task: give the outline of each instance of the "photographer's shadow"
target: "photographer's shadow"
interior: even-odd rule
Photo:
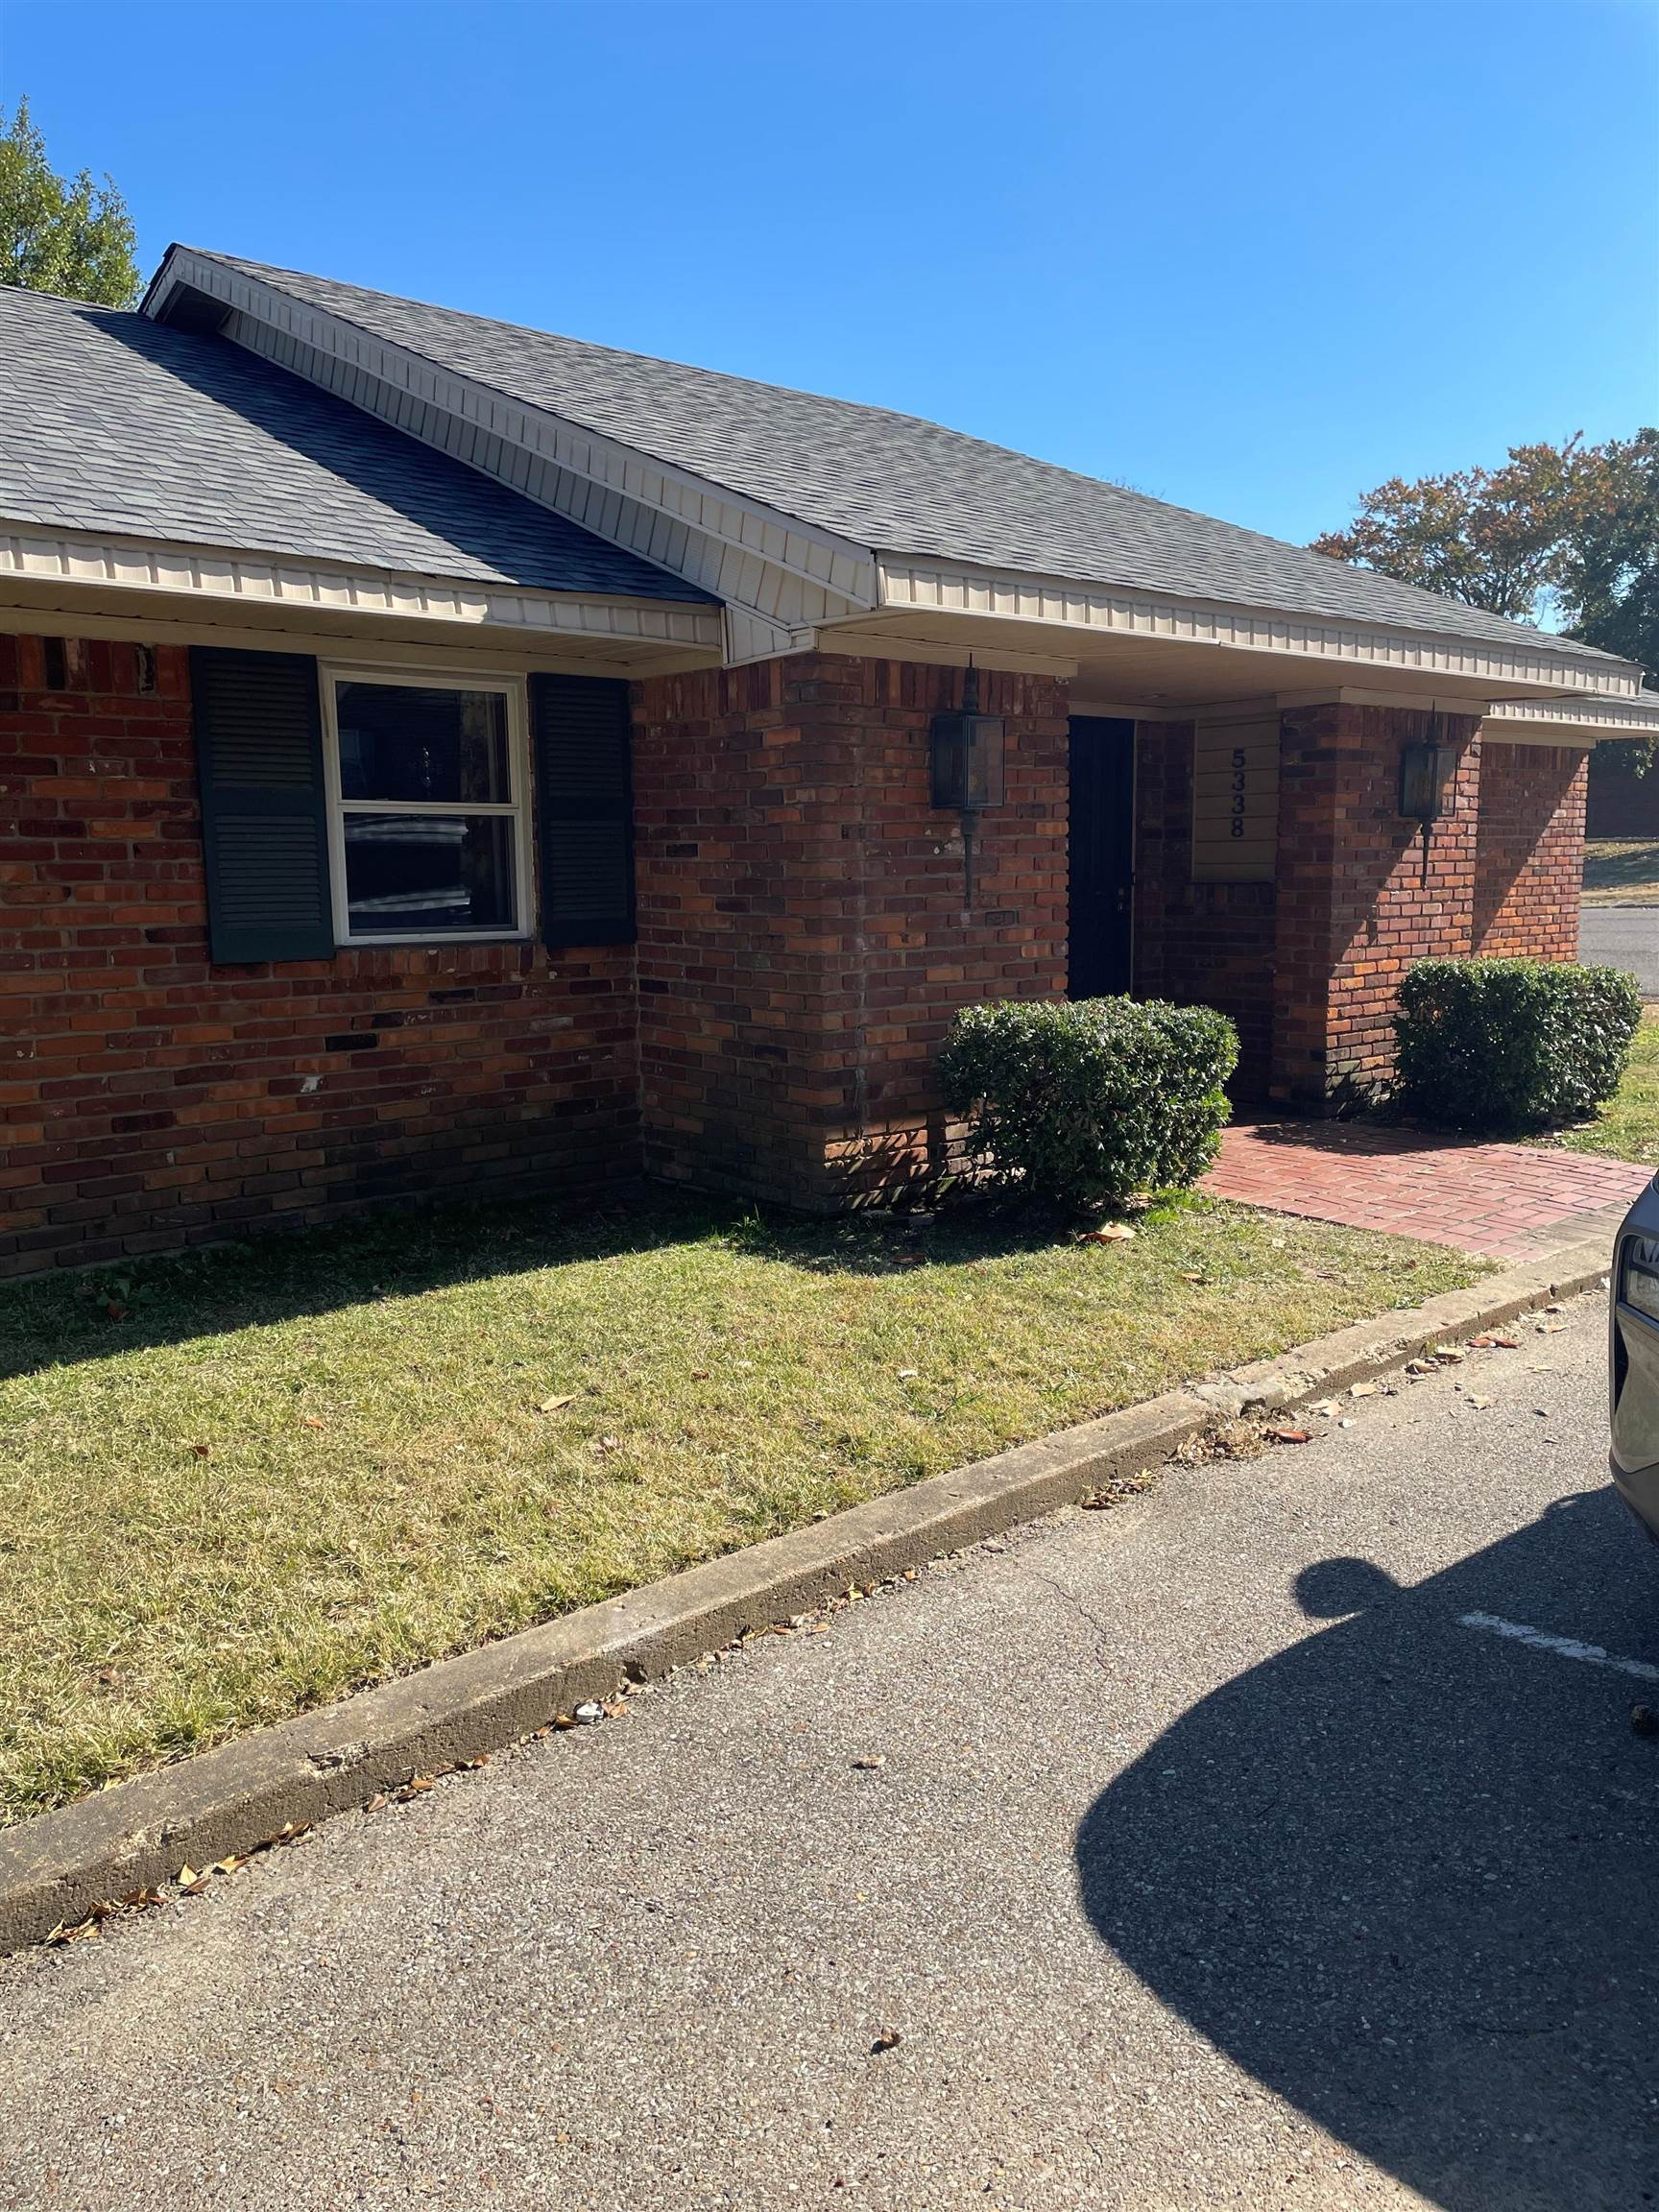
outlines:
[[[1643,1662],[1659,1664],[1659,1565],[1606,1490],[1563,1502],[1523,1531],[1408,1590],[1362,1560],[1331,1560],[1305,1572],[1296,1588],[1305,1612],[1335,1623],[1230,1683],[1188,1713],[1094,1802],[1076,1837],[1081,1898],[1096,1931],[1158,1996],[1234,2059],[1324,2128],[1450,2212],[1506,2212],[1659,2203],[1659,1744],[1631,1732],[1631,1706],[1659,1688],[1459,1623],[1476,1611],[1583,1638]]]

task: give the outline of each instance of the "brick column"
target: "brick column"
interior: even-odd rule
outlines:
[[[1427,711],[1333,704],[1289,711],[1282,719],[1272,1095],[1289,1102],[1328,1106],[1361,1099],[1385,1080],[1392,1064],[1392,1018],[1400,975],[1417,959],[1468,954],[1474,948],[1476,834],[1481,775],[1475,717],[1443,717],[1437,732]],[[1447,813],[1425,831],[1397,811],[1402,749],[1433,737],[1458,751]]]
[[[929,808],[927,730],[932,712],[960,699],[960,671],[817,654],[738,669],[649,680],[636,688],[636,806],[642,1093],[648,1167],[665,1177],[827,1210],[889,1189],[943,1164],[945,1137],[931,1061],[954,1009],[981,998],[1061,995],[1066,983],[1067,706],[1064,685],[1046,678],[983,674],[983,709],[1007,716],[1007,803],[980,821],[973,911],[965,913],[960,822]]]

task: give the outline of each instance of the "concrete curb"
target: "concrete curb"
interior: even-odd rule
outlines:
[[[1609,1268],[1609,1239],[1603,1235],[1413,1309],[1366,1321],[1293,1350],[998,1455],[429,1668],[34,1818],[0,1838],[0,1951],[14,1949],[84,1919],[95,1905],[175,1880],[183,1863],[202,1868],[405,1783],[519,1740],[587,1699],[599,1699],[841,1594],[1038,1517],[1156,1465],[1221,1416],[1286,1407],[1381,1374],[1431,1344],[1499,1325],[1533,1306],[1598,1285]]]

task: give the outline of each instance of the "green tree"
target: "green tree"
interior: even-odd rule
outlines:
[[[1315,539],[1312,550],[1373,569],[1513,619],[1534,619],[1552,585],[1584,448],[1577,436],[1557,446],[1542,444],[1514,447],[1501,469],[1477,468],[1408,481],[1396,477],[1365,494],[1353,525]]]
[[[1590,447],[1577,433],[1558,445],[1540,444],[1512,447],[1505,464],[1408,480],[1394,478],[1365,494],[1352,525],[1314,540],[1313,550],[1435,590],[1518,620],[1558,619],[1568,635],[1637,662],[1659,685],[1659,429],[1644,427],[1628,438]]]
[[[1659,429],[1645,426],[1626,441],[1612,441],[1584,454],[1574,513],[1557,556],[1553,579],[1555,591],[1569,617],[1572,636],[1643,664],[1650,682],[1659,685]]]
[[[134,254],[135,230],[122,196],[108,176],[100,186],[85,170],[70,180],[60,177],[49,165],[43,136],[30,116],[27,100],[20,99],[9,124],[0,110],[0,284],[43,291],[120,308],[135,305],[141,285]]]

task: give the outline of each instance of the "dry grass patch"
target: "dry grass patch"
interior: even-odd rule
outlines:
[[[657,1198],[605,1215],[563,1216],[553,1209],[407,1214],[0,1295],[0,1816],[13,1819],[150,1765],[1021,1441],[1474,1279],[1481,1265],[1445,1249],[1194,1201],[1145,1220],[1134,1241],[1094,1246],[968,1213],[916,1230],[871,1218],[826,1225]]]

